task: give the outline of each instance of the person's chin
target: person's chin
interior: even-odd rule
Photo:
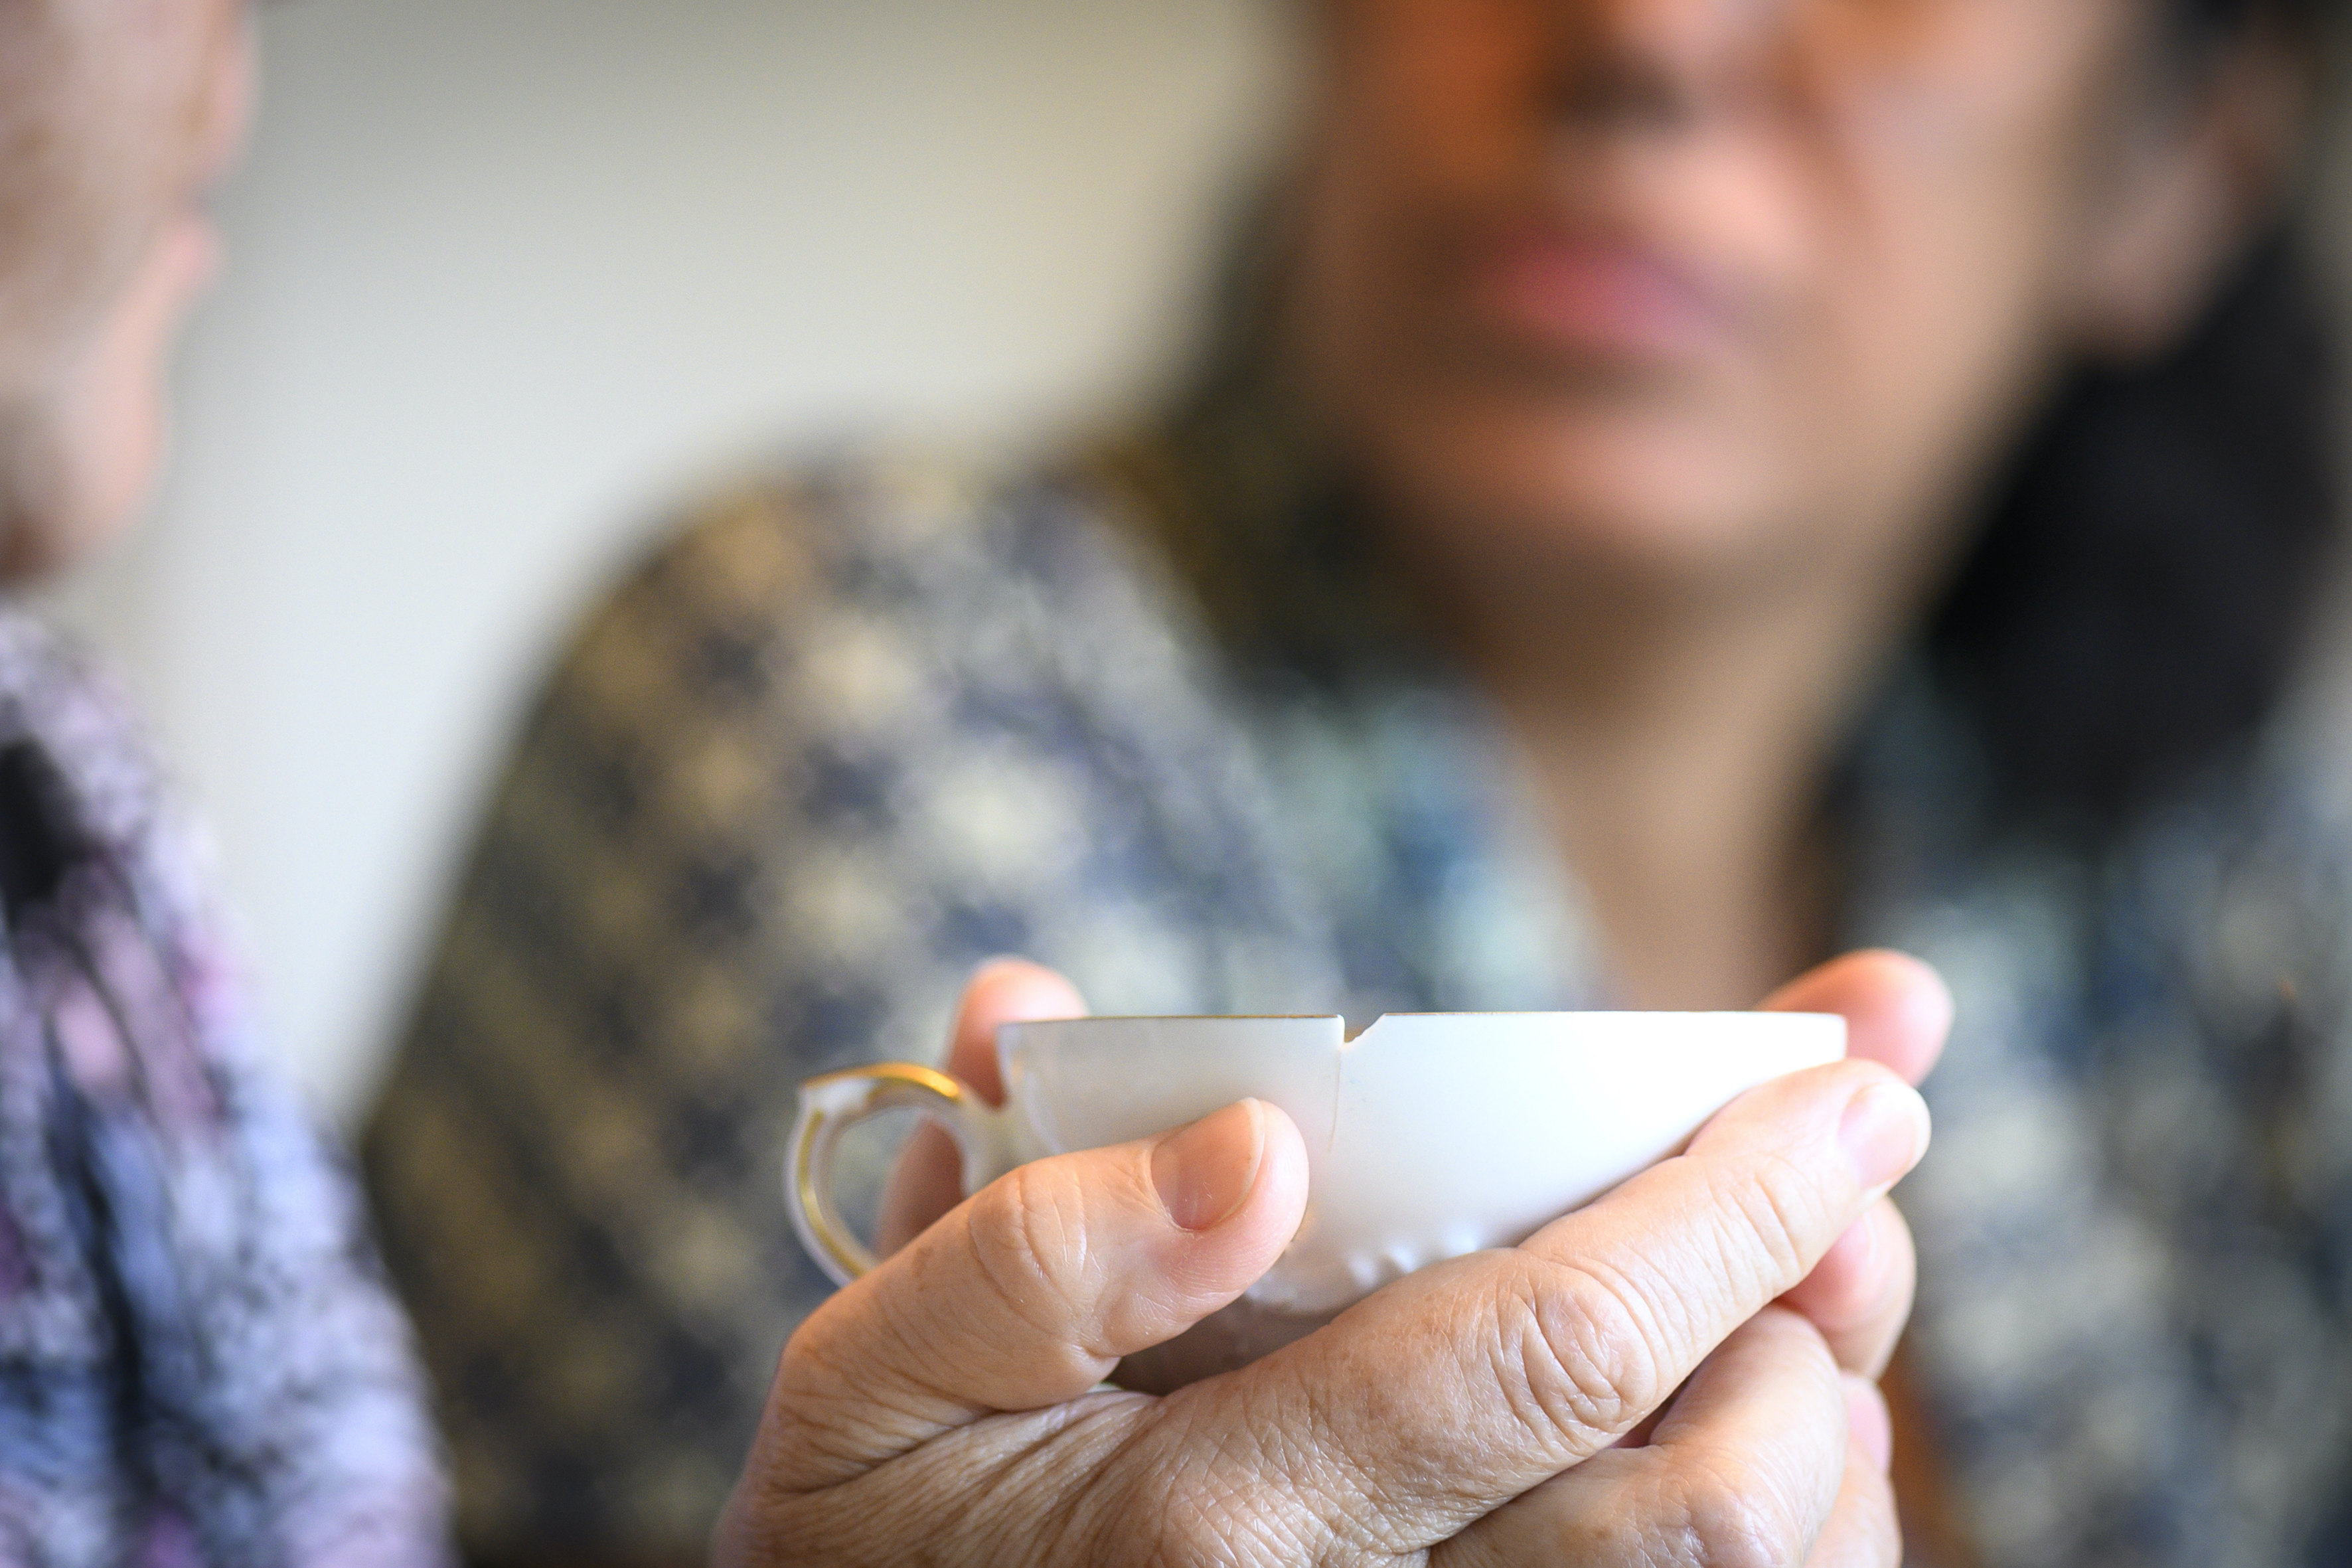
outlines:
[[[120,514],[110,516],[83,511],[64,513],[12,507],[7,512],[5,537],[0,537],[0,583],[13,587],[36,585],[102,558],[130,532]]]
[[[1720,582],[1777,554],[1770,508],[1760,498],[1773,484],[1723,447],[1681,431],[1527,422],[1517,427],[1488,418],[1447,436],[1440,426],[1423,426],[1403,487],[1411,493],[1408,510],[1430,518],[1449,537],[1446,550],[1521,570],[1663,588]]]
[[[89,410],[70,409],[18,423],[9,433],[5,456],[5,494],[0,494],[0,516],[5,516],[5,533],[0,533],[0,581],[21,584],[56,575],[105,553],[123,539],[146,504],[161,461],[166,416],[159,395],[148,407],[114,411],[104,420],[73,417]]]

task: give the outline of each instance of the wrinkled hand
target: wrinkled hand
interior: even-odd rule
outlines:
[[[785,1349],[755,1446],[715,1543],[720,1563],[1894,1563],[1899,1553],[1885,1477],[1886,1415],[1870,1385],[1908,1310],[1909,1237],[1883,1194],[1925,1152],[1926,1111],[1900,1078],[1925,1074],[1949,1017],[1941,984],[1910,960],[1869,953],[1817,970],[1768,1005],[1846,1013],[1856,1058],[1780,1080],[1738,1100],[1674,1157],[1516,1247],[1454,1260],[1400,1280],[1286,1351],[1162,1397],[1091,1390],[1125,1356],[1169,1339],[1234,1300],[1275,1261],[1304,1214],[1307,1159],[1296,1129],[1277,1109],[1248,1101],[1160,1138],[1034,1163],[964,1201],[811,1317]],[[976,1088],[996,1089],[985,1042],[999,1021],[1079,1011],[1068,988],[1034,966],[999,965],[974,979],[952,1063]],[[920,1215],[926,1187],[919,1152],[893,1202],[900,1224]]]

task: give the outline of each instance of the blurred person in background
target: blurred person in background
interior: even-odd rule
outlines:
[[[445,1500],[408,1333],[374,1260],[356,1189],[291,1099],[258,1071],[250,1019],[191,829],[110,691],[16,608],[0,609],[0,1563],[72,1568],[419,1568],[447,1561]],[[74,563],[105,543],[142,506],[160,455],[169,344],[210,268],[215,243],[202,205],[240,142],[251,75],[247,20],[239,0],[0,0],[0,557],[12,585]]]
[[[1316,73],[1292,159],[1243,252],[1199,375],[1155,427],[1043,472],[999,481],[897,457],[846,459],[714,497],[590,619],[528,723],[366,1141],[369,1173],[443,1398],[468,1544],[484,1561],[678,1559],[697,1550],[756,1422],[778,1342],[826,1290],[782,1222],[775,1163],[801,1077],[932,1039],[977,960],[1029,952],[1113,1013],[1735,1006],[1841,946],[1887,942],[1934,959],[1958,992],[1960,1021],[1934,1089],[1938,1149],[1906,1190],[1919,1237],[1920,1306],[1896,1400],[1899,1482],[1922,1561],[2001,1565],[2340,1562],[2352,1537],[2352,823],[2344,727],[2309,646],[2336,530],[2332,357],[2293,232],[2333,8],[2318,0],[1326,0],[1306,9]]]
[[[1633,1543],[1693,1528],[1654,1479],[1753,1464],[1759,1484],[1724,1499],[1711,1538],[1772,1516],[1856,1563],[1893,1561],[1884,1408],[1865,1384],[1908,1309],[1910,1253],[1883,1192],[1925,1149],[1926,1109],[1877,1062],[1847,1062],[1750,1099],[1671,1170],[1570,1219],[1555,1238],[1575,1254],[1640,1270],[1688,1306],[1612,1405],[1573,1389],[1561,1431],[1529,1426],[1480,1332],[1450,1332],[1536,1254],[1513,1249],[1276,1358],[1163,1400],[1093,1393],[1100,1343],[1149,1346],[1238,1292],[1296,1232],[1305,1196],[1304,1147],[1279,1111],[1235,1108],[1157,1141],[1034,1165],[932,1227],[801,1338],[800,1376],[782,1378],[720,1550],[729,1563],[898,1561],[944,1549],[930,1515],[992,1527],[1022,1559],[1102,1562],[1184,1539],[1223,1547],[1276,1529],[1286,1562],[1319,1523],[1325,1560],[1361,1561],[1370,1539],[1417,1540],[1460,1562],[1521,1562],[1566,1528],[1609,1528]],[[441,1492],[403,1324],[378,1276],[353,1194],[299,1111],[262,1078],[189,836],[112,700],[31,622],[11,613],[0,635],[0,1563],[69,1568],[425,1564],[445,1560]],[[213,248],[200,202],[239,140],[249,72],[246,18],[235,0],[0,0],[0,321],[7,557],[18,578],[81,557],[122,523],[146,490],[160,445],[165,349]],[[1878,1054],[1916,1078],[1941,1038],[1942,993],[1915,965],[1867,956],[1781,996],[1780,1005],[1843,1006]],[[1086,1196],[1075,1258],[1039,1257],[1055,1278],[1099,1287],[1071,1320],[1003,1297],[992,1319],[967,1289],[939,1288],[1034,1226],[1027,1199],[1058,1178]],[[1038,1485],[1002,1485],[1009,1422],[921,1401],[913,1430],[890,1390],[978,1379],[986,1397],[1036,1405]],[[1005,1006],[1071,1006],[1064,983],[1034,968],[984,973],[962,1015],[968,1057]],[[1405,1425],[1383,1419],[1382,1399],[1404,1375],[1458,1389],[1465,1356],[1479,1386]],[[1349,1421],[1319,1435],[1295,1420],[1255,1459],[1243,1451],[1279,1400]],[[1641,1458],[1589,1465],[1681,1386]],[[593,1514],[564,1538],[571,1564],[613,1554]],[[646,1320],[622,1325],[622,1349],[659,1356],[675,1342]],[[1885,1253],[1832,1258],[1840,1235],[1893,1225]],[[1169,1500],[1203,1475],[1219,1480],[1187,1510]],[[1073,1551],[1089,1516],[1108,1527]]]

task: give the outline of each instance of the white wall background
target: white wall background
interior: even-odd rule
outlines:
[[[328,1110],[348,1117],[361,1105],[517,706],[567,619],[644,537],[658,506],[721,466],[844,432],[895,430],[989,444],[1104,416],[1166,365],[1234,184],[1276,119],[1284,47],[1276,0],[309,0],[266,14],[264,106],[250,162],[221,203],[232,264],[183,362],[181,451],[155,519],[132,546],[59,596],[58,610],[113,652],[215,829],[285,1065]]]

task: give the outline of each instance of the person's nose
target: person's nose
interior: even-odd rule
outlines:
[[[1558,8],[1553,94],[1557,116],[1565,122],[1588,131],[1673,132],[1753,100],[1769,79],[1790,9],[1789,0],[1570,0]]]

